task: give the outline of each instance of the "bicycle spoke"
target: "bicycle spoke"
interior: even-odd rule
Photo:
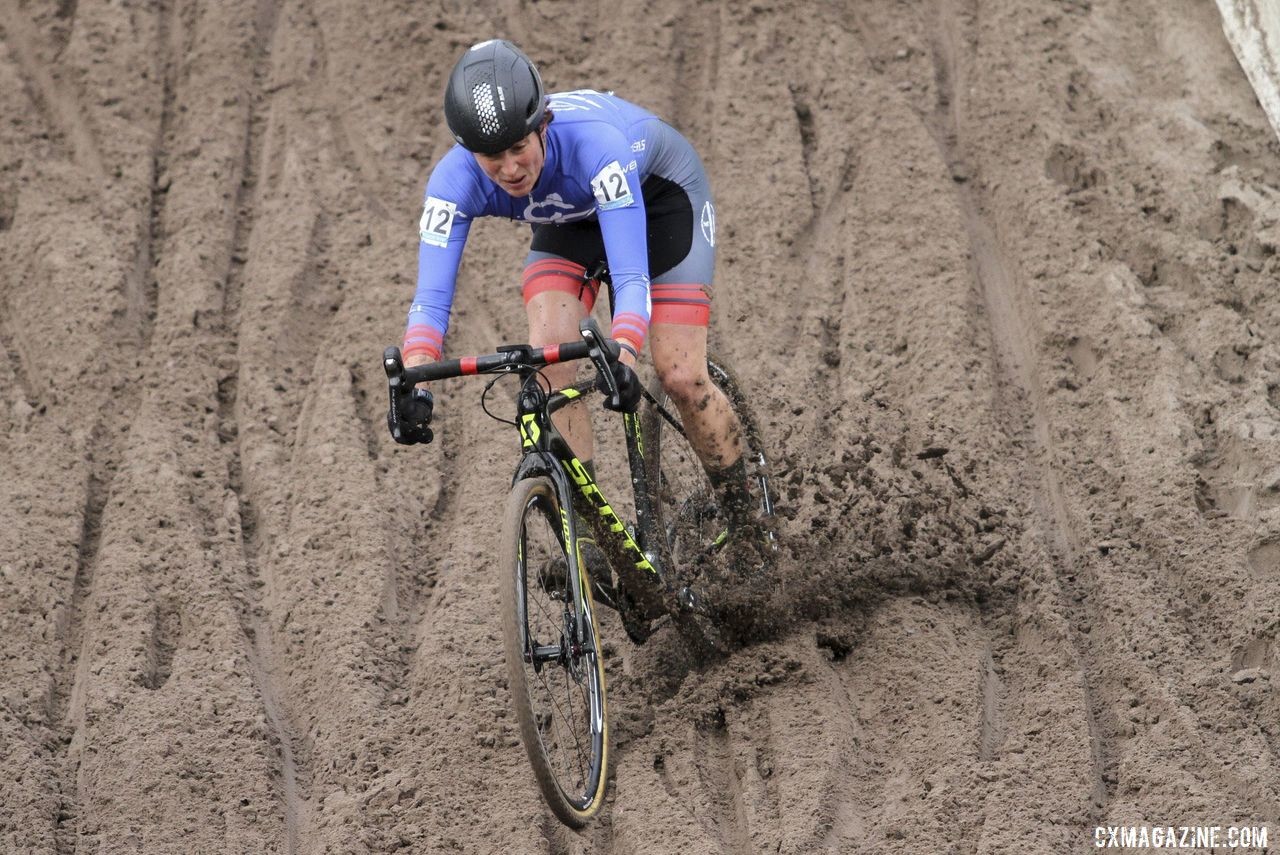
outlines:
[[[654,451],[647,464],[655,507],[656,537],[669,560],[669,570],[681,584],[695,584],[708,567],[701,559],[721,548],[728,530],[727,521],[719,509],[714,489],[686,434],[674,423],[665,398],[659,394],[659,402],[647,404],[642,419],[646,440]],[[712,382],[725,396],[742,427],[742,439],[748,477],[752,479],[754,497],[760,501],[763,514],[772,514],[772,500],[767,487],[767,461],[762,449],[758,424],[745,397],[731,372],[716,360],[708,356],[708,373]]]
[[[568,698],[566,707],[562,707],[555,696],[559,694],[543,681],[543,687],[548,701],[556,712],[551,716],[554,733],[550,734],[554,743],[553,748],[562,757],[561,766],[565,765],[564,757],[567,752],[566,740],[557,736],[563,729],[555,725],[561,721],[567,722],[563,728],[567,729],[576,749],[574,755],[580,778],[579,782],[584,790],[588,776],[581,775],[584,752],[578,734],[573,710],[574,706],[572,696]],[[566,693],[571,693],[569,681],[565,682]],[[590,757],[589,750],[585,756]]]
[[[580,810],[598,800],[604,759],[598,696],[603,687],[599,675],[598,653],[589,613],[580,613],[572,596],[571,563],[563,545],[559,508],[551,497],[534,494],[526,504],[520,521],[517,569],[521,581],[517,589],[522,595],[523,677],[518,682],[524,683],[540,754],[563,797]],[[590,638],[578,639],[578,633],[585,630]]]
[[[585,789],[587,776],[582,773],[583,750],[578,735],[578,728],[574,726],[569,729],[573,737],[576,751],[578,781],[580,789]],[[572,723],[574,706],[573,699],[573,688],[571,684],[566,682],[565,688]]]

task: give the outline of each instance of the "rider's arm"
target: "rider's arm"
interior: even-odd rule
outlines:
[[[647,233],[643,204],[637,197],[636,208],[601,212],[599,217],[607,255],[610,260],[614,297],[616,303],[610,335],[623,346],[621,360],[632,366],[643,348],[649,326],[650,304],[647,247]]]
[[[597,202],[597,214],[610,267],[615,305],[611,336],[623,345],[623,360],[634,366],[635,357],[642,349],[647,335],[650,312],[647,224],[637,165],[626,137],[613,128],[611,144],[591,167],[592,190]]]
[[[447,332],[456,278],[467,228],[455,225],[453,230],[462,232],[457,246],[450,245],[443,247],[430,244],[420,238],[418,254],[418,272],[416,293],[409,310],[402,348],[404,363],[410,366],[437,360],[441,357],[444,336]]]
[[[456,149],[450,151],[434,170],[428,183],[423,211],[419,223],[418,269],[415,297],[409,310],[402,350],[405,365],[412,366],[440,359],[448,326],[458,269],[472,219],[480,210],[468,163],[469,158]]]

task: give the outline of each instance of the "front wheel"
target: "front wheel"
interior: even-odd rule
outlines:
[[[509,685],[526,750],[544,798],[559,819],[575,829],[584,826],[598,810],[606,793],[607,727],[604,668],[589,581],[569,557],[567,523],[552,483],[546,476],[519,480],[509,495],[503,527],[502,582],[503,629]]]

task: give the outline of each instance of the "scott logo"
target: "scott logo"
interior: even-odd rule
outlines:
[[[656,575],[657,571],[641,550],[629,532],[600,492],[581,463],[576,457],[562,463],[570,477],[594,505],[610,531],[620,534],[626,548],[629,552],[636,568]]]

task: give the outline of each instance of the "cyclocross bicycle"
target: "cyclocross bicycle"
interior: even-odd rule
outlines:
[[[695,632],[709,611],[679,571],[724,542],[725,530],[710,484],[670,406],[646,390],[638,413],[622,415],[636,515],[634,523],[623,521],[552,422],[552,413],[594,391],[594,379],[553,392],[539,368],[555,363],[589,358],[615,395],[610,364],[618,359],[619,347],[589,318],[581,324],[582,341],[538,348],[523,344],[499,346],[494,354],[447,360],[406,368],[397,347],[386,348],[383,361],[393,402],[421,382],[470,375],[494,375],[481,397],[486,414],[517,427],[523,448],[504,515],[500,564],[505,653],[510,687],[524,743],[540,789],[556,816],[570,827],[582,828],[599,809],[606,791],[608,736],[605,674],[596,601],[616,610],[630,639],[642,644],[665,615],[683,631]],[[707,361],[711,378],[727,397],[743,425],[747,459],[765,519],[773,517],[768,464],[759,439],[758,425],[731,373],[713,357]],[[485,405],[485,395],[507,374],[520,378],[516,421],[496,417]],[[594,539],[608,566],[586,568],[581,547],[585,539]]]

